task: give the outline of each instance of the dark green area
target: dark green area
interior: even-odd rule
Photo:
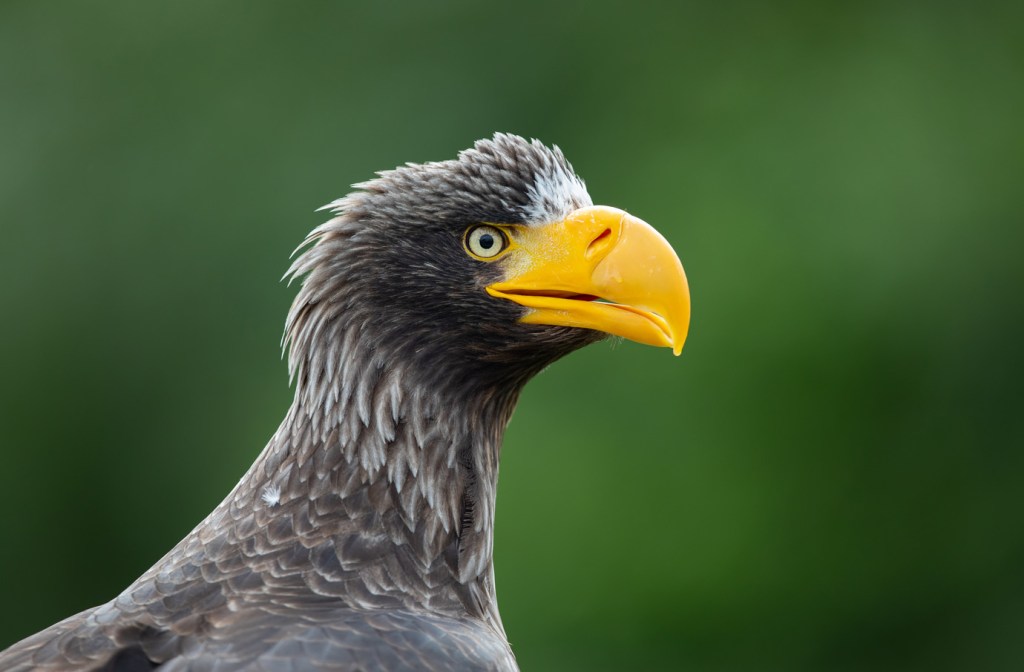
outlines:
[[[543,3],[488,7],[480,3],[8,2],[0,10],[0,646],[113,596],[175,543],[222,498],[273,432],[291,398],[277,344],[292,290],[280,283],[291,251],[324,216],[312,211],[378,170],[407,161],[443,159],[498,129],[561,144],[599,202],[627,209],[661,229],[683,257],[693,292],[693,331],[682,357],[632,344],[594,346],[551,368],[529,386],[508,434],[503,458],[496,554],[498,589],[507,630],[525,670],[1019,670],[1024,662],[1024,401],[1020,348],[1024,340],[1024,5],[976,3]]]

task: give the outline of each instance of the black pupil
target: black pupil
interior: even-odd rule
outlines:
[[[481,235],[478,241],[482,249],[489,250],[495,243],[493,235],[486,233]]]

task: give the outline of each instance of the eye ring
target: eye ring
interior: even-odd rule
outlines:
[[[495,258],[509,246],[509,242],[505,233],[500,228],[484,224],[474,226],[468,229],[464,237],[464,246],[467,252],[476,259],[487,261]]]

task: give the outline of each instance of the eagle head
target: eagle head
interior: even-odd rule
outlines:
[[[320,353],[324,342],[344,350],[346,343],[374,343],[377,367],[385,360],[411,363],[410,369],[429,372],[434,382],[446,379],[489,384],[526,378],[561,356],[610,334],[681,351],[689,323],[689,292],[683,268],[668,242],[649,225],[621,210],[594,205],[582,181],[558,148],[502,132],[461,152],[455,160],[401,166],[355,186],[356,191],[325,206],[335,217],[310,233],[307,247],[288,273],[306,278],[289,314],[286,340],[291,344],[290,368],[300,381],[317,377],[344,353]]]

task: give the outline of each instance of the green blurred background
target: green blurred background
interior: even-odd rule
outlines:
[[[233,485],[270,436],[291,400],[278,340],[293,290],[280,283],[292,249],[325,217],[312,211],[378,170],[409,161],[443,159],[500,129],[560,144],[597,201],[625,208],[660,228],[677,248],[690,276],[695,316],[684,356],[631,344],[594,346],[549,369],[529,386],[509,431],[503,458],[496,547],[498,591],[508,633],[525,670],[1020,670],[1024,662],[1024,416],[1020,346],[1024,339],[1024,4],[914,2],[806,3],[482,3],[40,2],[6,0],[0,11],[0,647],[117,593],[197,523]]]

